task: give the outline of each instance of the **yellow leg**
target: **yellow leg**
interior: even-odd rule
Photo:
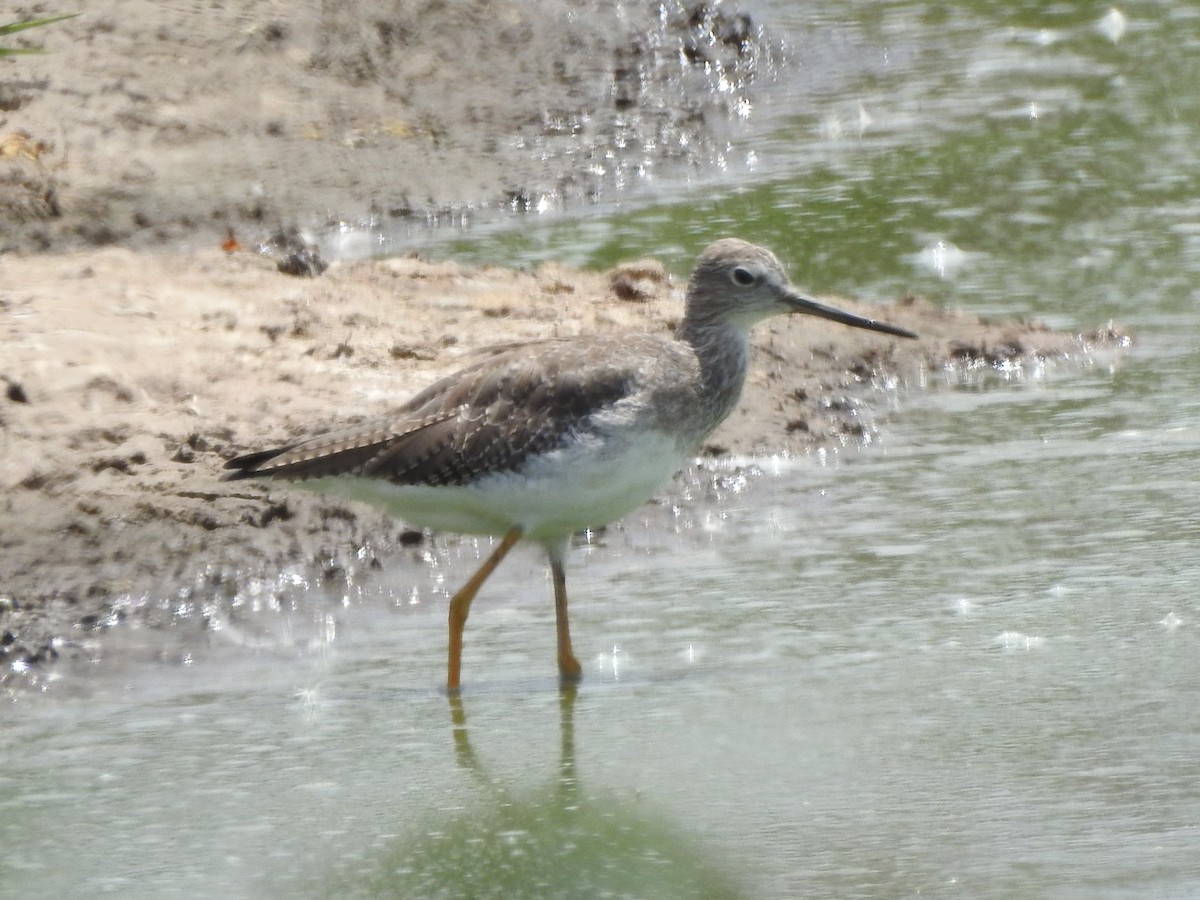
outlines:
[[[569,630],[565,574],[560,552],[550,552],[550,559],[555,599],[558,653],[558,664],[561,682],[565,685],[573,685],[582,679],[582,667],[573,653]]]
[[[453,693],[459,691],[463,633],[468,616],[470,606],[478,590],[509,551],[521,537],[522,531],[518,526],[506,533],[498,546],[483,564],[451,599],[449,609],[449,635],[447,691]]]

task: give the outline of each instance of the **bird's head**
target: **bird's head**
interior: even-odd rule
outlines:
[[[710,244],[700,255],[688,285],[685,319],[694,324],[726,324],[747,330],[756,323],[771,316],[790,313],[813,315],[850,326],[908,338],[918,337],[909,330],[827,306],[807,296],[791,284],[778,259],[768,250],[739,239],[725,238]]]

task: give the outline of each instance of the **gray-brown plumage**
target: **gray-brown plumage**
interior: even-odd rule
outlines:
[[[644,333],[545,340],[498,349],[481,362],[438,381],[383,419],[279,448],[230,460],[231,478],[267,477],[308,481],[313,487],[373,503],[417,525],[505,537],[499,547],[451,601],[448,689],[458,690],[462,631],[474,593],[515,542],[524,536],[544,545],[554,578],[561,677],[574,681],[582,673],[569,644],[563,562],[566,540],[575,531],[613,521],[639,505],[678,470],[737,404],[749,360],[749,328],[759,320],[781,313],[804,313],[900,337],[915,337],[911,332],[821,305],[793,289],[772,253],[734,238],[712,243],[701,255],[688,285],[685,313],[673,340]]]
[[[401,485],[466,485],[489,473],[518,471],[526,458],[562,447],[592,414],[624,398],[634,385],[634,372],[607,368],[590,379],[574,368],[580,361],[573,340],[538,341],[512,348],[436,382],[383,419],[290,446],[239,457],[229,462],[233,479],[267,475],[296,479],[346,475],[379,478]],[[617,352],[619,341],[602,338],[590,349],[597,355]]]

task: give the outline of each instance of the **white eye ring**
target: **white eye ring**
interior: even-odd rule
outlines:
[[[730,276],[732,281],[737,285],[743,287],[748,287],[756,283],[757,278],[753,272],[746,268],[739,266],[733,269]]]

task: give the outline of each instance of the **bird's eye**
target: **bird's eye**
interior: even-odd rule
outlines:
[[[731,277],[735,284],[745,287],[753,285],[757,280],[755,275],[748,269],[739,266],[732,270]]]

